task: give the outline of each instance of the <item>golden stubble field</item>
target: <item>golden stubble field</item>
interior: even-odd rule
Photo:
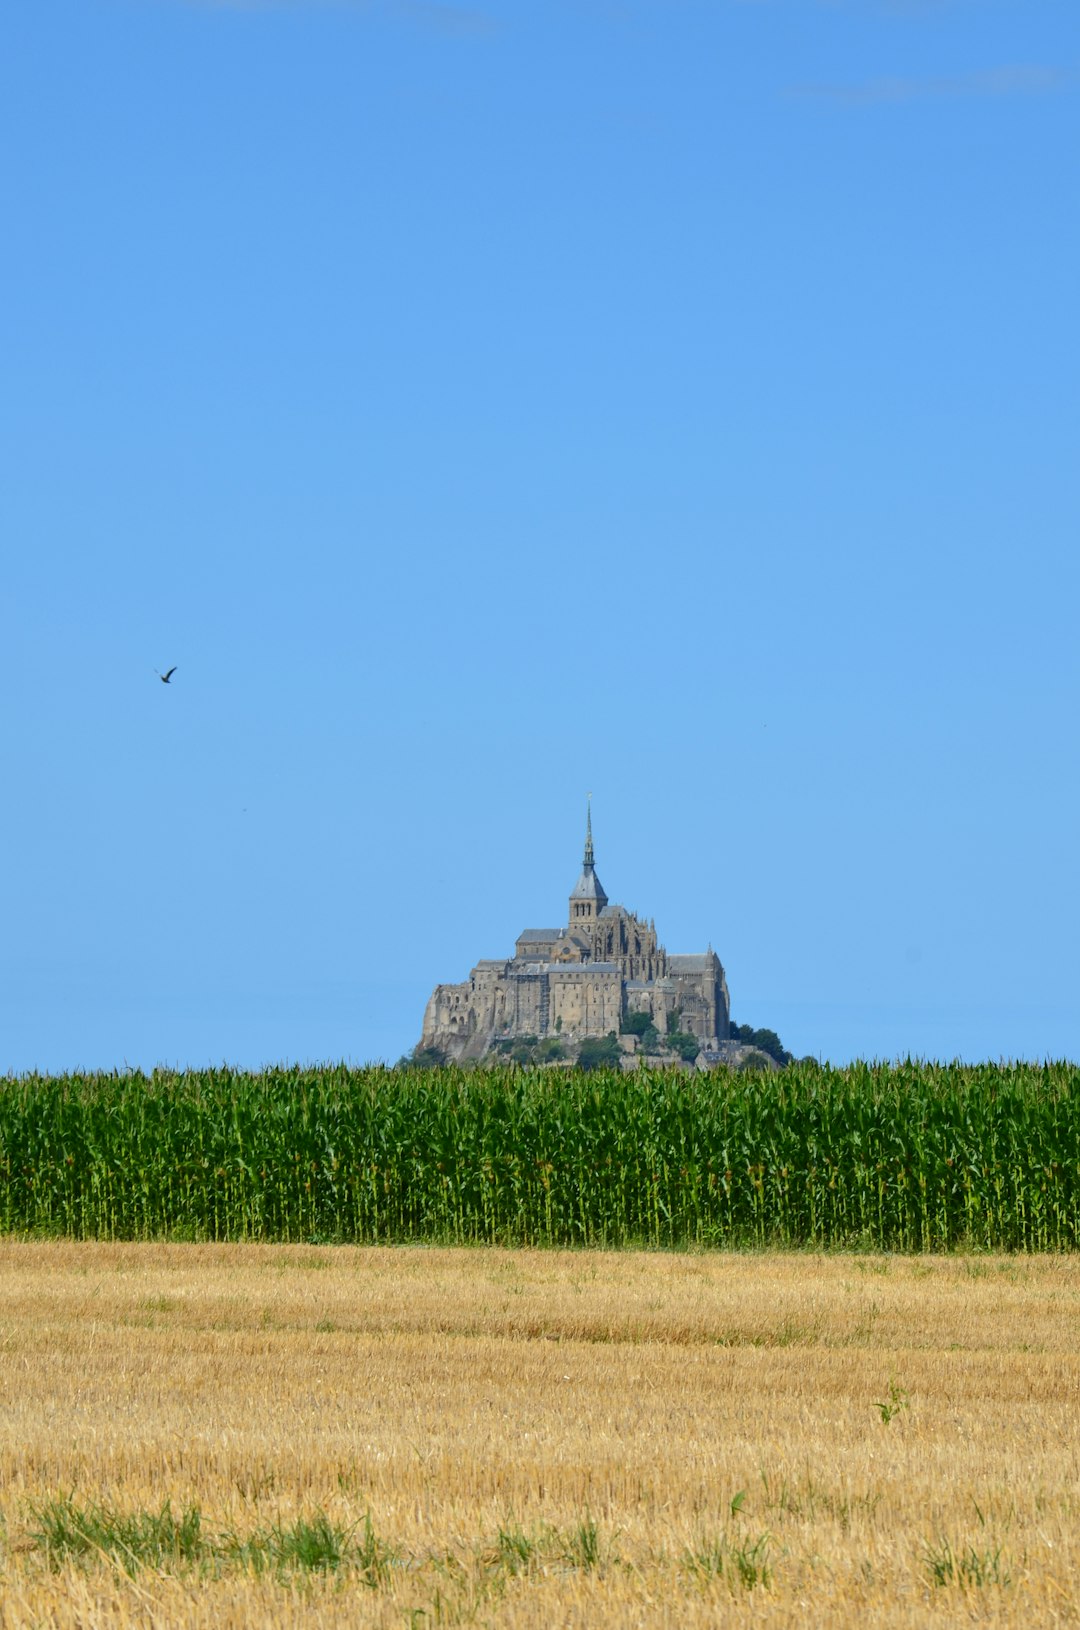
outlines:
[[[0,1242],[0,1622],[4,1625],[434,1625],[579,1626],[1051,1624],[1080,1618],[1080,1260],[552,1253],[517,1251],[116,1245]],[[167,1501],[173,1518],[198,1508],[189,1544],[161,1557],[139,1549]],[[338,1567],[324,1552],[296,1549],[300,1534],[330,1535],[345,1548]]]

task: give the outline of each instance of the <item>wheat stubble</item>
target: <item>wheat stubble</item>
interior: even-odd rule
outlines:
[[[0,1242],[0,1622],[7,1624],[297,1624],[702,1625],[748,1619],[765,1624],[1071,1623],[1078,1615],[1080,1261],[1071,1258],[945,1259],[45,1243]],[[296,1568],[260,1573],[219,1551],[199,1564],[126,1569],[107,1555],[47,1560],[34,1538],[36,1510],[61,1495],[126,1513],[198,1505],[207,1535],[245,1536],[319,1511],[344,1529],[369,1517],[392,1562],[374,1589],[350,1566],[326,1576]],[[499,1554],[499,1531],[527,1536],[533,1552],[516,1573]],[[737,1560],[758,1556],[770,1578],[750,1588]],[[595,1533],[596,1555],[580,1552],[583,1524]]]

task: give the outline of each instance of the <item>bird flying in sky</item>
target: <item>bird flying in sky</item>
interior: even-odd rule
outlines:
[[[161,674],[159,670],[155,670],[163,684],[169,684],[172,675],[176,670],[176,664],[165,673]]]

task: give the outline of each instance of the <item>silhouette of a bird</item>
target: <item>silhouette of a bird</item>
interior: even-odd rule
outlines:
[[[165,674],[161,674],[158,670],[155,670],[163,684],[169,684],[172,675],[177,669],[175,664]]]

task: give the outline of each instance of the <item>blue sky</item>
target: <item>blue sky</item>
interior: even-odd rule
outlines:
[[[562,915],[580,863],[586,790],[593,790],[598,872],[610,896],[652,917],[669,951],[719,950],[738,1021],[775,1028],[793,1051],[827,1057],[1078,1057],[1077,541],[1080,534],[1080,8],[1070,0],[481,0],[474,9],[422,0],[37,0],[7,8],[0,29],[0,617],[0,1071],[396,1057],[416,1041],[429,989]]]

